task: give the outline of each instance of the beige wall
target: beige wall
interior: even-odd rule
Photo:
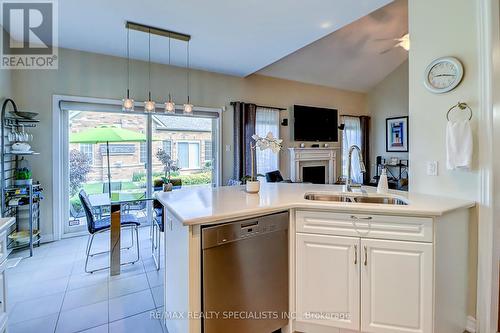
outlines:
[[[411,40],[411,47],[409,60],[410,148],[410,191],[449,196],[477,200],[479,189],[479,170],[476,162],[471,172],[445,170],[445,143],[446,113],[450,107],[459,101],[468,103],[475,113],[472,122],[476,139],[474,160],[477,161],[477,131],[476,124],[480,110],[478,109],[479,87],[477,12],[477,1],[463,0],[409,0],[409,24]],[[424,70],[431,61],[441,56],[456,56],[463,62],[465,69],[465,76],[461,85],[450,93],[439,95],[428,92],[423,85]],[[475,314],[476,254],[471,259],[469,271],[470,293],[469,314]],[[426,161],[439,161],[439,175],[435,177],[426,175]],[[475,232],[472,232],[468,247],[475,252],[476,242]],[[471,228],[476,229],[475,220]]]
[[[12,95],[12,75],[11,71],[7,70],[0,70],[0,98],[6,98]]]
[[[370,155],[371,166],[373,175],[376,165],[376,156],[382,156],[386,158],[395,157],[406,160],[408,159],[408,153],[392,153],[386,152],[386,118],[404,116],[408,116],[409,101],[408,100],[408,83],[409,79],[408,72],[408,61],[406,61],[368,92],[368,110],[371,116],[371,138],[370,142],[371,148]]]
[[[123,97],[126,87],[126,59],[63,49],[59,53],[59,70],[33,70],[15,71],[13,75],[13,95],[20,106],[26,109],[40,112],[41,124],[34,133],[38,137],[32,147],[42,153],[33,165],[44,165],[43,169],[34,167],[34,176],[43,183],[46,191],[46,198],[42,207],[43,234],[52,234],[52,95],[58,94],[119,99]],[[230,152],[222,151],[223,163],[223,177],[225,181],[232,176],[233,154],[232,140],[233,132],[233,112],[229,102],[237,100],[253,102],[258,104],[288,108],[294,104],[300,104],[338,108],[341,114],[366,114],[366,98],[364,94],[255,75],[242,78],[194,70],[191,77],[191,99],[193,103],[200,106],[225,108],[222,133],[224,147],[230,144]],[[171,89],[178,104],[186,100],[186,77],[184,69],[159,65],[152,65],[152,87],[153,99],[163,100]],[[147,67],[145,63],[133,61],[131,69],[131,94],[136,101],[143,101],[147,95]],[[281,127],[281,135],[285,140],[285,146],[291,146],[289,127]],[[286,148],[281,155],[281,169],[288,175]],[[288,111],[282,111],[281,118],[289,117]]]

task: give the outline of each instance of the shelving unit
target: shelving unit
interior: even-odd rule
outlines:
[[[11,103],[15,111],[17,111],[17,107],[12,99],[7,99],[4,103],[1,113],[1,169],[0,173],[1,197],[1,215],[4,217],[16,217],[16,223],[8,232],[8,249],[10,250],[28,247],[32,257],[34,245],[39,245],[41,240],[40,227],[40,202],[43,197],[41,184],[37,183],[33,184],[16,185],[15,180],[15,172],[19,165],[19,162],[25,157],[40,154],[32,151],[26,152],[12,152],[12,142],[8,140],[8,133],[13,130],[36,127],[38,120],[20,118],[7,115],[7,104]],[[20,217],[25,217],[27,213],[28,229],[21,229]],[[10,201],[16,201],[15,205]]]

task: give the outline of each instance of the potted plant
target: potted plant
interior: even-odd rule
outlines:
[[[172,191],[173,185],[171,179],[171,172],[175,172],[179,170],[180,169],[177,165],[175,161],[171,158],[171,156],[162,149],[161,149],[157,152],[156,156],[164,166],[164,176],[160,178],[163,180],[163,191],[167,192],[168,191]]]
[[[15,172],[15,185],[28,185],[32,184],[32,171],[28,168],[25,167],[21,168],[17,168]]]
[[[246,184],[246,191],[249,193],[258,193],[260,190],[260,181],[256,178],[263,175],[259,174],[255,174],[255,152],[258,147],[262,151],[270,149],[275,153],[279,153],[282,147],[282,139],[274,138],[272,132],[269,132],[265,137],[261,137],[256,134],[255,133],[252,137],[256,144],[250,143],[251,161],[251,176],[246,176],[242,179]]]

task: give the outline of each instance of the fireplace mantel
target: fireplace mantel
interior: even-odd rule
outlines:
[[[337,177],[337,156],[339,149],[335,148],[289,148],[290,158],[290,177],[293,182],[303,182],[303,168],[310,166],[325,166],[327,171],[325,175],[325,184],[334,184]]]

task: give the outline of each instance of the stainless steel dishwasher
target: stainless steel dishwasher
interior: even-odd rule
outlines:
[[[288,253],[288,233],[289,213],[285,212],[215,226],[202,228],[202,275],[203,333],[270,333],[278,330],[288,324],[287,314],[289,310]]]

